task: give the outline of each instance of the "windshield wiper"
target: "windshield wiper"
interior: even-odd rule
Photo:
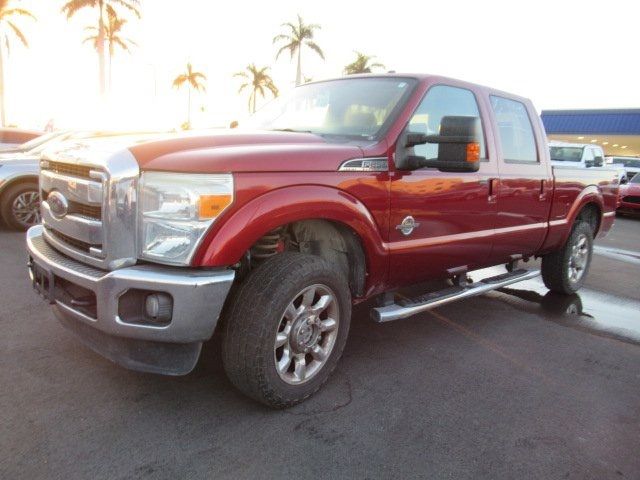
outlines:
[[[275,129],[268,129],[271,131],[292,132],[297,133],[313,133],[312,131],[308,130],[298,130],[290,128],[277,128]]]

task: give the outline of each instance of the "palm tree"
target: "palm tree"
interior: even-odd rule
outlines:
[[[120,47],[124,52],[131,53],[131,46],[138,46],[133,40],[120,36],[121,33],[128,20],[118,17],[117,13],[112,8],[107,8],[108,18],[108,22],[105,26],[105,41],[108,45],[109,60],[108,63],[108,87],[111,88],[112,82],[112,61],[116,47]],[[85,27],[85,31],[93,33],[84,39],[83,43],[91,42],[96,50],[98,50],[99,32],[99,28],[94,26]]]
[[[99,66],[99,78],[100,94],[104,95],[106,91],[106,78],[105,47],[107,27],[105,21],[105,17],[115,13],[115,6],[123,7],[127,9],[140,19],[141,15],[139,10],[140,0],[70,0],[65,3],[61,9],[68,19],[72,17],[80,10],[87,8],[95,9],[98,11],[97,44],[96,49],[98,54]]]
[[[351,63],[344,67],[344,72],[346,75],[366,73],[371,73],[373,68],[385,68],[384,64],[378,63],[370,63],[376,56],[369,56],[355,50],[356,59]]]
[[[35,20],[35,16],[26,9],[14,7],[12,5],[12,0],[0,0],[0,122],[3,127],[6,123],[5,102],[4,75],[4,55],[3,48],[6,48],[7,55],[9,55],[11,42],[10,37],[14,36],[26,47],[28,47],[28,42],[25,36],[14,22],[14,18],[23,17],[27,17]]]
[[[206,81],[206,75],[200,72],[194,71],[191,63],[187,63],[186,71],[185,71],[176,77],[173,82],[173,87],[178,89],[186,84],[188,89],[188,106],[187,127],[190,128],[191,122],[191,90],[193,89],[197,91],[206,91],[203,81]]]
[[[282,27],[286,27],[289,31],[286,33],[275,36],[273,40],[274,44],[278,42],[285,42],[285,45],[280,48],[275,56],[277,60],[281,53],[288,50],[292,59],[297,53],[297,62],[296,85],[300,85],[302,81],[301,56],[302,47],[306,46],[314,51],[324,60],[324,54],[319,46],[313,41],[314,35],[314,30],[321,29],[320,25],[314,24],[305,24],[299,13],[297,16],[297,24],[289,22],[282,24]]]
[[[245,88],[250,87],[251,89],[251,93],[249,97],[249,108],[252,113],[255,113],[256,109],[256,99],[259,93],[264,99],[265,95],[265,88],[269,90],[276,98],[278,95],[278,90],[271,77],[268,73],[269,67],[265,67],[258,69],[255,64],[251,64],[246,67],[246,71],[239,72],[234,74],[234,77],[242,78],[246,80],[239,88],[238,93],[242,92]]]

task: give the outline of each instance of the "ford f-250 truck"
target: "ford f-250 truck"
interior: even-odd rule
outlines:
[[[593,239],[612,228],[619,184],[613,170],[552,169],[544,129],[530,101],[501,91],[437,76],[388,74],[358,76],[307,84],[272,102],[239,129],[155,140],[131,145],[101,140],[78,142],[45,155],[41,164],[42,225],[28,230],[29,271],[34,287],[50,302],[57,317],[95,351],[128,368],[173,375],[187,374],[196,364],[203,343],[219,330],[224,367],[231,381],[248,396],[275,407],[291,406],[317,391],[335,367],[347,340],[352,305],[376,296],[371,315],[377,322],[404,318],[442,304],[504,286],[541,273],[518,268],[518,261],[541,256],[543,282],[553,291],[570,294],[582,286],[590,265]],[[394,295],[398,288],[437,278],[450,279],[450,287],[409,299]],[[498,264],[508,267],[503,274],[470,283],[467,272]]]

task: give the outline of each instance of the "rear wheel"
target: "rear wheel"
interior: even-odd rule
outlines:
[[[545,285],[553,292],[564,294],[573,294],[582,286],[585,280],[590,266],[593,249],[593,233],[591,225],[584,221],[578,221],[574,226],[566,244],[558,251],[545,255],[542,260],[542,275]]]
[[[319,257],[300,253],[287,252],[272,257],[250,274],[234,293],[225,312],[222,349],[224,366],[230,380],[245,394],[271,407],[286,407],[301,402],[318,390],[327,379],[337,364],[345,344],[350,325],[351,299],[347,281],[339,267]]]
[[[13,185],[4,192],[0,205],[1,214],[6,224],[11,228],[17,230],[25,230],[34,225],[39,224],[41,220],[40,211],[40,198],[38,184],[30,182]]]

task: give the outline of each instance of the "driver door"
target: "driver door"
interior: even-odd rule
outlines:
[[[470,270],[485,265],[491,253],[496,212],[497,164],[492,146],[488,155],[484,123],[482,122],[481,162],[479,172],[447,173],[432,168],[393,172],[390,196],[390,283],[395,286],[417,283],[428,279],[447,275],[447,270],[458,267],[465,267]],[[406,128],[412,131],[431,135],[439,133],[441,119],[445,116],[471,116],[483,118],[476,96],[468,89],[447,85],[435,85],[428,90]],[[438,145],[434,144],[417,145],[405,153],[432,158],[437,158]]]

